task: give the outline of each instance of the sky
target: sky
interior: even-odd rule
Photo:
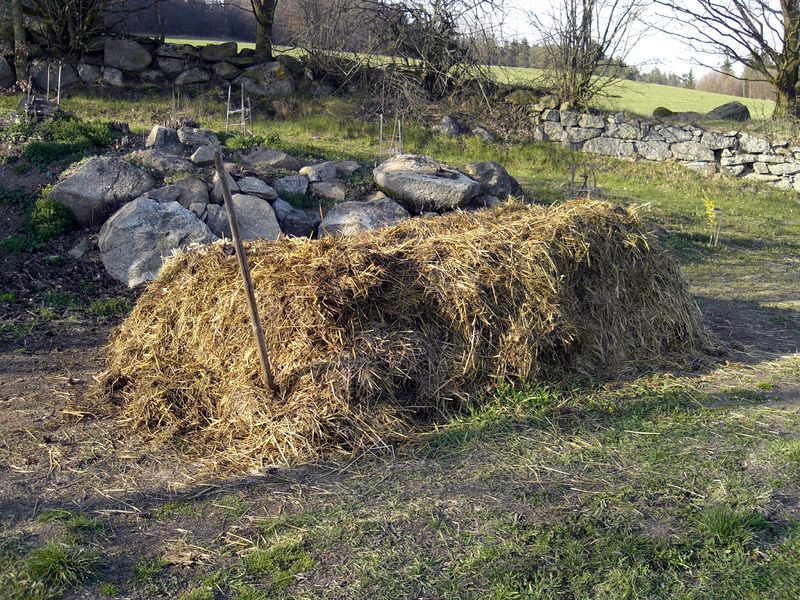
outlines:
[[[708,68],[698,65],[694,57],[700,58],[702,62],[715,64],[723,62],[719,57],[705,55],[699,56],[678,39],[653,28],[644,29],[642,38],[633,47],[628,57],[627,63],[639,66],[641,71],[646,72],[657,66],[662,71],[672,72],[681,75],[688,73],[691,68],[696,77],[708,72]],[[525,37],[530,42],[534,42],[538,36],[528,23],[526,11],[542,11],[542,15],[549,12],[552,0],[508,0],[508,14],[502,27],[503,37]],[[646,8],[646,17],[657,21],[656,8]]]

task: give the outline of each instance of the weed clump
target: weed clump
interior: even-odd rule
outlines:
[[[579,200],[554,207],[505,205],[492,210],[409,220],[395,227],[348,238],[288,239],[252,242],[247,249],[275,378],[282,394],[276,399],[262,382],[235,259],[219,244],[179,255],[169,261],[116,332],[108,350],[108,367],[97,390],[100,395],[122,404],[128,423],[210,458],[218,468],[241,468],[345,454],[405,439],[419,427],[463,409],[469,399],[502,382],[521,384],[585,375],[614,376],[666,364],[694,368],[720,347],[701,325],[685,281],[674,262],[641,228],[635,216],[612,204]]]

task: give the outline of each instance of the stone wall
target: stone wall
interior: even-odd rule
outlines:
[[[780,189],[800,191],[800,146],[785,140],[770,140],[739,131],[718,132],[704,129],[697,126],[650,122],[632,118],[620,113],[607,117],[599,115],[583,114],[567,110],[545,109],[533,114],[534,133],[536,140],[556,142],[576,150],[613,157],[654,161],[675,161],[689,168],[707,175],[719,172],[732,176],[766,183]]]
[[[60,61],[42,56],[31,59],[29,71],[33,82],[38,89],[45,90],[49,86],[52,91],[56,88],[60,64],[62,88],[90,84],[120,87],[130,84],[148,84],[181,86],[202,85],[225,87],[230,83],[238,87],[242,83],[248,95],[268,97],[286,96],[297,90],[314,94],[330,93],[330,91],[305,78],[302,64],[290,57],[280,57],[276,60],[257,63],[252,49],[238,49],[235,42],[197,46],[186,44],[159,43],[145,38],[131,39],[108,37],[95,40],[78,62]],[[0,72],[0,86],[9,86],[14,84],[13,72],[5,73],[13,67],[13,61],[4,60]]]

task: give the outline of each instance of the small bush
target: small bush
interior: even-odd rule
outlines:
[[[12,304],[16,301],[16,297],[14,291],[10,292],[7,292],[0,294],[0,303],[5,303]]]
[[[28,253],[46,249],[48,245],[46,242],[27,235],[13,234],[2,241],[2,249],[7,252],[17,254]]]
[[[30,197],[24,190],[20,189],[11,190],[0,187],[0,204],[16,204],[21,205],[29,201]]]
[[[60,203],[45,198],[41,198],[35,202],[33,209],[29,214],[26,224],[30,234],[44,241],[63,234],[69,231],[73,228],[74,222],[73,216],[70,210]]]

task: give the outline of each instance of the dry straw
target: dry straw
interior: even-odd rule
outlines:
[[[641,229],[634,215],[612,204],[579,200],[552,207],[507,205],[488,211],[409,220],[395,227],[347,238],[297,239],[250,243],[247,250],[280,398],[259,384],[259,359],[253,343],[236,261],[220,244],[179,255],[169,261],[114,336],[108,350],[109,370],[102,375],[99,393],[121,404],[126,423],[152,433],[158,440],[175,442],[220,468],[244,468],[350,454],[376,444],[394,443],[420,426],[453,413],[501,380],[515,383],[587,375],[617,375],[661,363],[689,367],[719,347],[699,323],[696,308],[677,266]]]

